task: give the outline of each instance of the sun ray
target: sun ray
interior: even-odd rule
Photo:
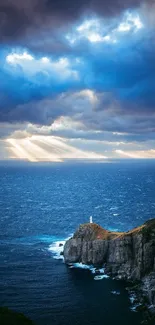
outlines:
[[[23,142],[24,140],[24,145],[28,147],[29,152],[33,153],[35,157],[39,160],[60,162],[62,161],[58,155],[56,155],[42,148],[38,145],[32,142],[32,140],[28,139],[24,139]]]
[[[19,144],[16,139],[7,139],[6,141],[10,143],[13,147],[10,147],[10,150],[12,150],[16,156],[18,158],[22,159],[26,159],[32,162],[36,162],[38,161],[34,156],[29,154],[26,149],[22,147],[23,146]]]
[[[11,144],[10,150],[15,154],[16,158],[26,159],[32,162],[42,161],[46,161],[61,162],[65,159],[103,159],[108,158],[100,154],[94,152],[86,151],[74,147],[67,143],[67,140],[56,137],[50,136],[34,136],[21,139],[7,139],[7,143]]]

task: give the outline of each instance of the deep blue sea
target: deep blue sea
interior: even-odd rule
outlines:
[[[123,325],[139,325],[142,318],[141,314],[133,311],[126,287],[126,283],[109,279],[95,281],[94,276],[89,270],[75,269],[70,269],[58,257],[59,242],[63,241],[73,233],[81,223],[89,222],[89,217],[93,215],[93,221],[110,230],[126,231],[155,216],[155,161],[130,162],[67,164],[36,164],[0,165],[0,306],[7,306],[15,310],[23,312],[39,325],[112,325],[116,324]],[[118,295],[113,294],[112,291],[117,291]]]

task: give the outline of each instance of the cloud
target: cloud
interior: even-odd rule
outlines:
[[[55,76],[56,80],[57,79],[59,78],[60,82],[65,80],[65,82],[68,78],[77,79],[78,79],[78,73],[72,69],[69,59],[65,57],[62,57],[56,60],[53,60],[47,57],[41,57],[40,59],[36,59],[36,58],[25,51],[25,52],[22,53],[14,52],[6,56],[6,62],[14,69],[14,73],[17,73],[21,71],[28,79],[32,77],[41,73],[41,75],[47,77],[47,82],[49,77],[50,80],[50,75],[53,75],[53,80]],[[9,71],[9,66],[8,69]]]
[[[38,59],[26,52],[21,53],[13,52],[4,57],[2,63],[1,69],[0,97],[1,101],[0,106],[0,121],[7,122],[17,122],[26,121],[42,123],[47,123],[44,118],[46,114],[46,106],[50,99],[60,93],[79,86],[79,79],[78,72],[76,69],[79,63],[73,58],[71,62],[68,58],[62,57],[54,60],[46,57],[42,57]],[[41,109],[39,105],[44,104],[43,121],[39,121],[38,113]]]
[[[1,68],[1,80],[5,81],[0,84],[1,106],[10,110],[25,104],[27,106],[38,105],[38,101],[56,97],[61,93],[89,89],[103,93],[110,93],[108,101],[114,104],[116,103],[132,111],[140,109],[152,111],[155,103],[154,98],[154,79],[155,67],[154,63],[155,47],[154,31],[149,30],[144,26],[138,13],[132,13],[127,12],[122,17],[121,21],[115,21],[115,26],[108,25],[99,18],[84,20],[73,28],[73,36],[77,33],[84,33],[85,38],[79,42],[77,36],[77,44],[73,44],[71,53],[65,54],[62,49],[61,55],[38,55],[27,50],[21,49],[7,50],[5,54],[1,54],[2,63]],[[3,109],[1,120],[6,120],[5,114]],[[64,33],[64,39],[69,35]],[[102,103],[104,109],[106,102]],[[103,29],[104,33],[100,34]],[[97,37],[95,41],[94,35]]]
[[[132,9],[137,7],[143,2],[140,0],[130,0],[126,1],[122,0],[112,0],[108,1],[94,0],[93,1],[87,0],[84,1],[80,0],[74,3],[69,0],[46,1],[34,0],[26,0],[26,4],[24,0],[1,0],[0,9],[1,14],[0,33],[0,42],[12,42],[12,40],[20,40],[27,36],[27,34],[39,33],[40,30],[44,28],[49,28],[53,29],[61,25],[63,26],[69,23],[73,22],[78,19],[85,14],[95,13],[105,17],[109,17],[118,15],[123,11],[128,8]],[[151,4],[151,0],[146,2]]]
[[[126,34],[130,32],[135,33],[144,28],[144,26],[139,14],[132,12],[134,13],[132,13],[128,11],[124,13],[121,18],[121,23],[119,20],[113,19],[105,23],[105,22],[104,18],[94,17],[90,19],[85,19],[83,22],[76,26],[74,30],[68,34],[67,33],[66,38],[72,46],[81,41],[88,41],[91,43],[103,43],[111,44],[116,43],[121,39],[122,35]]]
[[[103,160],[107,158],[155,158],[155,150],[151,147],[151,142],[146,144],[142,143],[140,145],[136,143],[128,142],[127,143],[121,142],[100,141],[92,140],[70,139],[66,139],[53,136],[33,135],[31,136],[27,136],[23,138],[8,138],[5,142],[4,149],[8,151],[8,157],[16,159],[22,159],[27,160],[32,162],[43,161],[52,161],[58,162],[70,159],[90,159],[96,160],[100,159]],[[150,149],[149,150],[148,145],[150,145]]]
[[[131,151],[115,150],[115,153],[118,155],[116,156],[122,158],[126,158],[143,159],[154,159],[155,157],[155,150],[151,149],[152,150],[147,150]]]
[[[54,135],[67,138],[74,138],[104,140],[110,140],[117,139],[116,141],[143,141],[155,138],[155,112],[142,110],[139,107],[135,110],[130,107],[124,108],[121,103],[114,98],[111,93],[97,93],[89,89],[75,92],[69,92],[57,95],[57,97],[40,100],[34,102],[16,106],[15,109],[8,111],[6,116],[8,120],[12,122],[14,126],[7,127],[8,131],[2,129],[1,136],[6,136],[10,131],[10,134],[18,130],[25,130],[29,134]]]
[[[10,147],[9,146],[9,151],[13,152],[14,158],[30,160],[31,162],[44,161],[60,162],[66,159],[106,159],[103,155],[99,154],[89,151],[84,151],[68,144],[66,141],[56,137],[33,136],[22,139],[14,139],[10,138],[6,140],[6,143],[9,143]]]
[[[72,3],[68,0],[64,1],[41,1],[37,0],[25,2],[20,0],[2,0],[0,6],[1,17],[0,24],[0,38],[1,42],[0,53],[1,64],[0,71],[0,138],[13,138],[18,146],[24,143],[24,138],[30,138],[36,135],[43,137],[59,137],[68,141],[88,141],[87,145],[94,148],[93,141],[109,146],[114,154],[121,155],[121,150],[131,155],[132,150],[126,147],[127,143],[136,144],[139,152],[148,147],[153,150],[152,142],[155,138],[155,66],[154,62],[155,52],[155,28],[152,1],[119,1],[115,0],[105,1],[88,1]],[[31,145],[38,145],[32,141]],[[121,143],[121,148],[117,148]]]

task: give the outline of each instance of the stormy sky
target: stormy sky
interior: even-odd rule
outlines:
[[[138,0],[80,0],[76,1],[66,0],[0,0],[0,154],[0,159],[22,159],[32,161],[61,161],[68,159],[144,158],[155,158],[155,1],[151,0],[144,1]]]

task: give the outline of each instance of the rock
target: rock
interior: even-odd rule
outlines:
[[[0,307],[0,324],[3,325],[33,325],[35,324],[21,313],[18,313],[14,311],[9,310],[7,307]]]
[[[102,265],[103,264],[103,260],[105,257],[107,253],[108,247],[108,239],[113,238],[115,237],[115,233],[112,233],[95,224],[84,224],[86,225],[81,225],[74,235],[73,238],[69,239],[65,244],[64,249],[64,254],[65,262],[67,263],[71,263],[80,262],[84,264],[92,264],[98,266]]]
[[[81,225],[72,238],[65,243],[64,250],[64,258],[66,263],[73,263],[77,262],[85,264],[92,264],[96,266],[104,265],[107,272],[114,276],[118,276],[123,279],[139,280],[149,273],[154,271],[155,259],[155,218],[145,224],[126,233],[112,232],[106,230],[96,224],[87,224]]]
[[[60,242],[59,247],[63,247],[63,244],[61,243]]]
[[[90,264],[99,267],[103,266],[105,268],[105,272],[116,278],[120,279],[136,281],[142,280],[142,290],[145,292],[149,299],[150,304],[155,306],[155,218],[145,223],[141,226],[130,231],[122,233],[118,232],[111,232],[104,229],[96,224],[92,223],[81,225],[72,238],[67,241],[64,246],[64,259],[67,264],[76,262],[86,264]]]

